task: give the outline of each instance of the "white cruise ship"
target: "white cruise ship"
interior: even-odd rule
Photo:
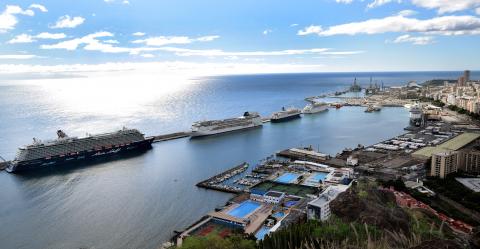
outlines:
[[[260,115],[256,112],[245,112],[243,116],[237,118],[233,118],[221,120],[215,120],[195,122],[192,126],[191,136],[194,137],[204,136],[230,132],[238,130],[262,126],[262,120]]]
[[[312,103],[307,105],[303,110],[303,113],[306,114],[312,114],[322,112],[328,110],[328,104],[324,102],[312,102]]]
[[[281,122],[297,118],[299,118],[301,113],[301,110],[296,108],[290,108],[284,109],[286,108],[282,107],[282,111],[277,112],[273,113],[271,118],[271,122]]]

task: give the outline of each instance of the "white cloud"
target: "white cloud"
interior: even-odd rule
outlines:
[[[0,64],[0,74],[4,75],[22,73],[47,73],[51,74],[62,73],[81,73],[83,74],[101,72],[113,72],[116,76],[120,73],[137,73],[141,75],[148,75],[152,73],[158,74],[163,76],[170,75],[177,75],[188,78],[191,77],[216,75],[237,74],[270,73],[276,73],[280,72],[285,73],[315,72],[325,70],[324,65],[320,64],[306,64],[284,63],[278,64],[260,63],[256,62],[252,63],[243,63],[239,62],[231,63],[197,63],[177,61],[166,61],[168,62],[122,63],[86,64],[78,64],[68,65],[70,64],[48,66],[42,65],[12,64]]]
[[[20,60],[36,58],[39,56],[28,54],[15,54],[1,55],[0,53],[0,59],[11,59]]]
[[[353,2],[353,0],[334,0],[338,3],[349,4]]]
[[[480,15],[480,8],[477,8],[476,10],[476,14],[479,15]]]
[[[56,33],[42,32],[35,36],[35,38],[42,39],[54,39],[52,40],[62,39],[66,38],[66,35],[63,33]]]
[[[417,12],[413,10],[410,10],[406,9],[408,10],[403,10],[398,13],[398,15],[403,16],[409,16],[416,15],[417,13]]]
[[[5,9],[1,14],[0,12],[0,33],[3,33],[8,31],[14,29],[16,25],[18,22],[16,15],[21,15],[34,16],[34,11],[28,9],[24,10],[20,7],[16,5],[7,5]]]
[[[412,0],[412,3],[417,6],[426,8],[431,9],[437,9],[438,13],[441,14],[455,12],[474,8],[480,6],[480,0]]]
[[[367,7],[368,8],[373,8],[381,6],[387,4],[391,2],[394,2],[401,3],[401,0],[374,0],[374,1],[368,4]]]
[[[273,32],[271,29],[267,29],[263,31],[262,34],[264,35],[268,35],[268,34]]]
[[[379,19],[375,19],[332,26],[324,29],[320,26],[310,26],[298,31],[297,35],[303,35],[316,34],[320,36],[346,35],[367,34],[377,34],[391,32],[412,32],[423,33],[431,35],[475,35],[480,34],[480,18],[473,16],[443,16],[430,19],[420,20],[415,18],[411,18],[399,15]]]
[[[156,47],[120,47],[114,46],[110,40],[103,41],[97,38],[113,37],[112,33],[103,31],[87,35],[83,37],[65,41],[49,45],[41,45],[41,49],[62,49],[72,51],[78,49],[82,44],[84,50],[97,51],[104,53],[128,53],[132,55],[138,55],[143,56],[150,53],[147,52],[162,51],[172,53],[178,56],[191,56],[214,57],[234,57],[257,56],[278,56],[301,55],[350,55],[364,53],[364,51],[331,51],[331,49],[325,48],[301,49],[296,49],[272,51],[225,51],[218,49],[192,49],[160,46]],[[206,41],[216,39],[213,35],[208,37],[201,37],[201,39]]]
[[[21,34],[19,35],[18,35],[14,38],[8,41],[7,43],[11,44],[24,43],[31,43],[35,41],[31,35],[25,34]]]
[[[434,38],[430,36],[413,36],[406,34],[408,35],[403,35],[398,37],[394,40],[391,42],[396,43],[411,43],[417,45],[425,45],[429,44],[434,43]]]
[[[105,40],[104,43],[114,44],[118,44],[120,43],[116,40],[110,39],[112,40]]]
[[[232,57],[255,56],[277,56],[300,55],[306,55],[311,54],[315,55],[336,54],[343,54],[343,55],[364,53],[364,51],[330,51],[330,49],[326,48],[300,49],[295,49],[272,51],[225,51],[217,49],[198,50],[192,49],[169,47],[162,47],[161,50],[174,53],[179,56],[193,56],[216,57]]]
[[[136,36],[143,36],[147,34],[143,32],[142,32],[136,32],[131,35]]]
[[[50,27],[55,29],[58,28],[74,28],[84,23],[85,19],[85,18],[79,16],[75,17],[71,17],[68,15],[64,15],[66,16],[61,16],[53,26]]]
[[[104,2],[109,3],[120,3],[125,5],[129,5],[131,3],[127,0],[104,0]]]
[[[113,34],[109,32],[101,31],[102,32],[98,32],[91,34],[87,35],[83,37],[65,41],[50,45],[41,45],[40,49],[63,49],[72,51],[77,49],[80,45],[85,44],[92,44],[92,46],[96,46],[99,41],[95,38],[106,37],[111,37],[114,35]],[[110,44],[106,44],[104,45],[108,45]]]
[[[215,35],[211,36],[205,36],[197,38],[192,38],[185,36],[161,36],[132,41],[132,43],[139,44],[144,44],[150,46],[162,46],[170,44],[189,44],[195,42],[205,42],[212,41],[219,38],[219,36]]]
[[[62,39],[66,37],[67,36],[63,33],[53,33],[43,32],[34,36],[33,36],[26,34],[22,34],[18,35],[14,38],[8,41],[7,43],[11,44],[22,43],[31,43],[37,41],[36,39],[54,39],[52,40]]]
[[[289,26],[291,27],[295,27],[299,25],[300,24],[294,23]]]
[[[311,25],[301,30],[299,30],[297,34],[300,35],[318,34],[320,34],[322,32],[322,28],[321,26]]]
[[[32,4],[28,7],[31,9],[37,9],[41,11],[42,12],[48,12],[47,8],[45,6],[38,4]]]
[[[156,57],[152,54],[142,54],[139,56],[146,58],[153,58]]]

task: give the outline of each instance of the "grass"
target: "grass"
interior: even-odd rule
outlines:
[[[275,191],[284,192],[290,195],[294,195],[302,197],[305,197],[310,194],[314,194],[318,192],[317,188],[312,187],[290,184],[285,184],[273,182],[272,181],[269,181],[262,183],[254,187],[255,189],[259,189],[265,191],[273,190]]]

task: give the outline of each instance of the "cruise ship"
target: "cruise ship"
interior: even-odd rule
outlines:
[[[88,161],[103,158],[107,158],[111,156],[128,152],[147,150],[151,148],[154,137],[147,138],[136,129],[130,129],[124,128],[116,132],[93,135],[88,135],[82,138],[72,137],[67,136],[61,129],[57,131],[57,139],[43,142],[35,138],[32,144],[19,148],[15,158],[6,169],[9,173],[35,168],[60,165],[70,163]]]
[[[280,122],[289,120],[297,118],[299,118],[301,113],[301,110],[296,108],[290,108],[284,109],[286,108],[282,107],[282,111],[277,112],[273,113],[271,118],[271,122]]]
[[[323,102],[312,102],[312,103],[305,106],[302,112],[305,114],[312,114],[322,112],[328,110],[328,104]]]
[[[263,124],[261,117],[257,112],[245,112],[243,116],[236,118],[232,118],[221,120],[215,120],[195,122],[192,126],[191,131],[191,137],[195,137],[212,135],[229,132],[256,127],[262,126]]]

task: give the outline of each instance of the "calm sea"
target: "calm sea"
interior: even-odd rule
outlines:
[[[346,147],[372,143],[401,133],[408,122],[408,111],[403,108],[385,108],[379,113],[364,113],[361,107],[346,107],[284,123],[267,124],[262,128],[242,132],[191,140],[187,138],[154,144],[153,149],[137,157],[83,167],[54,169],[21,175],[12,175],[0,171],[0,248],[156,248],[173,234],[173,230],[182,230],[202,216],[228,200],[232,195],[196,188],[196,183],[221,171],[245,161],[253,164],[279,150],[295,146],[312,145],[324,152],[334,154]],[[245,111],[256,111],[265,116],[286,106],[304,107],[304,97],[345,89],[356,76],[361,84],[368,84],[370,77],[387,85],[402,85],[411,80],[421,82],[434,78],[456,78],[461,72],[405,72],[401,73],[342,73],[227,76],[183,80],[167,79],[157,76],[142,80],[126,77],[121,79],[106,75],[86,77],[13,81],[0,79],[0,156],[12,160],[18,146],[30,143],[33,137],[44,139],[55,138],[55,130],[62,129],[71,136],[80,136],[119,129],[123,126],[138,128],[149,136],[190,129],[192,121],[239,116]]]

